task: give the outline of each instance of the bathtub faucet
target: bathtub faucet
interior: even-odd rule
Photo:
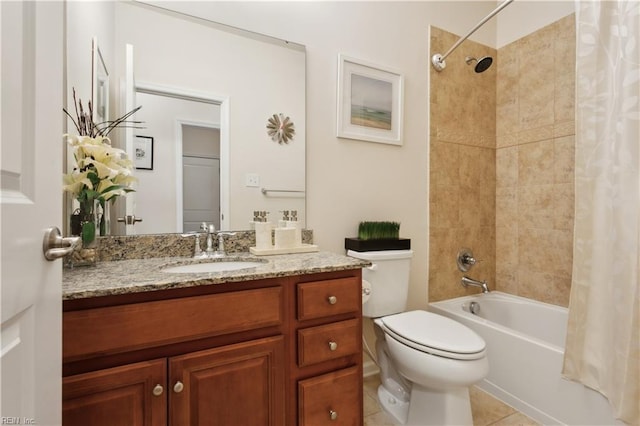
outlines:
[[[489,289],[486,280],[481,282],[473,279],[466,276],[462,276],[461,283],[464,288],[468,287],[469,285],[479,287],[481,288],[483,293],[489,293]]]

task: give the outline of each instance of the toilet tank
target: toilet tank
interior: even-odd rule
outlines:
[[[348,250],[347,255],[353,257],[370,261],[373,265],[363,268],[363,280],[371,283],[371,293],[369,299],[363,305],[363,316],[372,318],[384,316],[405,311],[407,301],[411,258],[413,254],[413,250],[394,250],[359,252]]]

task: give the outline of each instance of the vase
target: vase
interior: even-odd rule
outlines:
[[[99,213],[101,209],[100,204],[98,200],[93,200],[89,201],[83,201],[79,202],[79,208],[71,215],[70,222],[70,230],[72,235],[81,237],[81,243],[75,248],[73,252],[66,256],[65,266],[69,267],[84,266],[92,266],[96,264],[97,258],[97,235],[100,229],[100,218]]]
[[[107,236],[111,235],[111,202],[109,201],[105,201],[100,204],[99,221],[98,220],[99,226],[99,236]]]

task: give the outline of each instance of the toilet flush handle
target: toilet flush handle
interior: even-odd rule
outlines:
[[[374,263],[371,265],[366,267],[366,269],[373,271],[377,270],[378,269],[378,265],[375,263]]]

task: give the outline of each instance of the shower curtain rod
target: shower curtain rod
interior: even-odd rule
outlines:
[[[446,67],[445,58],[451,54],[457,47],[477,30],[490,19],[498,13],[504,8],[514,0],[506,0],[501,4],[493,11],[482,20],[464,36],[459,39],[444,55],[438,54],[433,55],[431,62],[434,67],[437,71],[442,71]]]

